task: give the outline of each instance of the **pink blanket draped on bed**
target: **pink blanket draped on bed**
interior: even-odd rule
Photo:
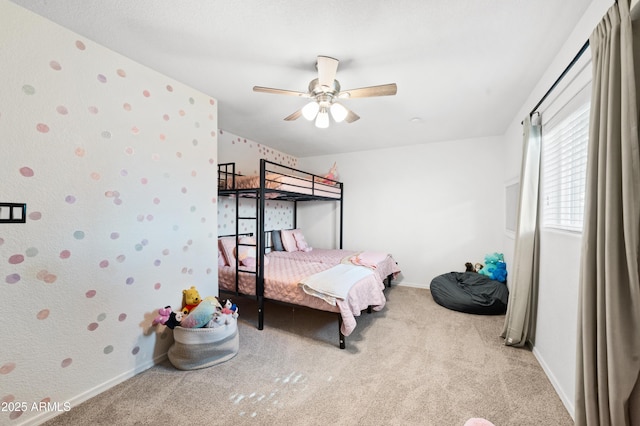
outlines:
[[[298,284],[301,280],[316,273],[329,269],[340,262],[325,263],[316,261],[302,261],[296,256],[278,256],[271,252],[268,264],[265,264],[265,276],[264,297],[270,299],[330,312],[339,312],[343,320],[341,331],[345,336],[350,335],[356,326],[356,317],[360,316],[361,312],[371,306],[376,311],[381,310],[387,302],[383,292],[385,286],[377,273],[371,274],[355,283],[349,291],[345,299],[336,301],[337,306],[333,306],[321,299],[305,293]],[[224,290],[235,291],[235,269],[229,266],[220,266],[219,271],[219,287]],[[251,295],[255,294],[255,275],[241,272],[239,276],[239,291],[244,294]],[[345,257],[342,252],[340,258]],[[324,253],[330,257],[329,253]]]

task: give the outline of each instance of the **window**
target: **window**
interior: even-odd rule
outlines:
[[[583,224],[585,181],[586,175],[590,104],[589,99],[590,87],[586,87],[545,124],[543,119],[542,138],[542,219],[544,227],[553,228],[577,232],[581,232]]]

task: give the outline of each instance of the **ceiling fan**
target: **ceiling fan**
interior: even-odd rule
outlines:
[[[395,95],[398,91],[395,83],[360,88],[342,91],[339,82],[335,79],[339,61],[337,59],[325,56],[318,56],[316,66],[319,75],[309,83],[308,92],[303,92],[254,86],[253,90],[257,92],[288,95],[311,99],[312,101],[297,111],[283,119],[287,121],[295,120],[302,116],[309,120],[315,120],[316,127],[325,128],[329,127],[329,112],[336,122],[345,121],[349,123],[359,120],[359,116],[341,104],[337,100],[356,98]]]

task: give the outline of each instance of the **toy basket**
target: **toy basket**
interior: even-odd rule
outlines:
[[[185,328],[178,326],[173,329],[174,342],[167,353],[170,361],[178,370],[191,370],[209,367],[226,361],[232,358],[237,354],[239,347],[239,340],[237,324],[237,320],[232,318],[228,324],[214,328]]]

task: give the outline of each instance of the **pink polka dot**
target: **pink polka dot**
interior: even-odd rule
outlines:
[[[166,136],[164,134],[160,134],[159,137],[159,138],[161,141],[165,141],[166,140]]]
[[[158,204],[160,203],[160,199],[156,197],[156,198],[153,199],[153,203],[157,205]]]
[[[91,114],[98,114],[99,111],[97,107],[93,106],[90,106],[89,105],[88,110]]]
[[[57,280],[57,276],[54,274],[46,274],[43,280],[45,283],[49,284],[53,283]]]
[[[36,316],[38,320],[43,320],[47,318],[49,318],[48,317],[50,313],[49,309],[44,309],[40,311],[39,311]]]
[[[61,105],[60,105],[56,107],[56,111],[60,114],[62,115],[66,115],[68,114],[68,110],[65,106]]]
[[[133,155],[135,152],[133,148],[131,147],[126,147],[125,150],[125,154],[129,155]]]
[[[164,254],[165,256],[170,254],[170,250],[168,249],[164,249],[162,252],[163,256]]]
[[[85,155],[85,151],[84,148],[79,147],[77,148],[76,148],[74,152],[76,156],[81,157],[83,157]]]
[[[68,250],[62,250],[59,255],[60,258],[63,259],[68,259],[71,255],[70,251]]]
[[[91,179],[97,181],[101,179],[101,175],[97,172],[92,172],[90,175]]]
[[[49,64],[52,69],[57,71],[61,70],[61,65],[56,61],[51,60]]]
[[[154,285],[154,289],[156,290],[159,290],[161,287],[161,283],[157,282],[159,283],[155,283]]]
[[[35,211],[37,212],[32,212],[28,214],[29,219],[36,221],[41,219],[42,217],[42,216],[41,212],[39,212]]]
[[[85,50],[85,45],[82,41],[78,40],[75,43],[76,47],[80,50]]]
[[[181,158],[182,158],[182,153],[180,152],[176,152],[176,157]]]
[[[85,295],[87,298],[91,298],[95,297],[95,296],[97,292],[94,290],[90,290],[86,292]]]
[[[77,201],[76,200],[75,196],[71,195],[69,195],[65,197],[65,201],[69,204],[73,204]]]
[[[185,116],[185,114],[186,114],[184,110],[179,110],[179,112],[178,112],[180,116]]]
[[[132,108],[130,104],[129,103],[125,103],[123,106],[123,109],[127,111],[131,111]]]
[[[20,168],[20,170],[19,171],[22,176],[26,177],[30,177],[34,176],[34,171],[29,167],[25,167],[27,166]]]
[[[9,259],[9,263],[12,264],[19,264],[23,262],[24,260],[24,256],[20,254],[14,254],[16,255],[12,255]]]
[[[187,193],[187,189],[186,187],[182,187],[181,190],[182,193],[185,194]]]
[[[127,77],[126,76],[126,72],[124,70],[120,69],[117,70],[117,75],[123,78]]]
[[[147,221],[153,221],[154,217],[153,215],[149,214],[146,217]]]
[[[129,285],[133,284],[134,282],[134,278],[132,277],[128,277],[126,280],[126,284]]]
[[[95,323],[90,323],[87,327],[87,328],[89,331],[93,331],[97,329],[99,326],[99,324],[94,322]]]
[[[8,374],[14,370],[16,366],[17,365],[13,362],[9,362],[7,363],[6,363],[0,367],[0,374]]]
[[[131,132],[134,134],[139,134],[140,132],[139,128],[135,126],[133,128],[132,126]]]
[[[170,118],[168,114],[164,114],[163,117],[163,118],[165,121],[169,121]]]
[[[118,318],[118,321],[122,322],[126,320],[127,316],[127,314],[125,313],[121,313]]]
[[[110,234],[110,238],[114,240],[119,238],[119,236],[120,236],[118,232],[113,232]]]
[[[211,105],[214,105],[215,103],[214,99],[210,99],[209,101]]]
[[[9,274],[11,275],[7,275],[6,280],[5,280],[7,284],[14,284],[20,281],[21,277],[19,274]]]
[[[61,367],[64,368],[65,368],[72,364],[72,359],[70,358],[65,358],[61,363]]]
[[[172,92],[173,92],[173,87],[171,85],[167,85],[166,87],[167,91]]]
[[[48,133],[50,129],[49,126],[43,123],[38,123],[36,127],[37,131],[43,133]]]
[[[120,263],[124,262],[126,260],[126,256],[124,255],[120,255],[116,257],[116,260]]]
[[[148,183],[148,179],[146,178],[141,178],[141,183],[145,185]]]
[[[143,92],[143,96],[148,97],[150,97],[150,92],[148,90],[144,90]]]
[[[100,81],[102,83],[106,83],[107,79],[106,76],[102,75],[103,74],[98,74],[97,77],[98,81]]]
[[[99,264],[100,268],[105,268],[109,266],[109,261],[107,260],[102,260]]]

